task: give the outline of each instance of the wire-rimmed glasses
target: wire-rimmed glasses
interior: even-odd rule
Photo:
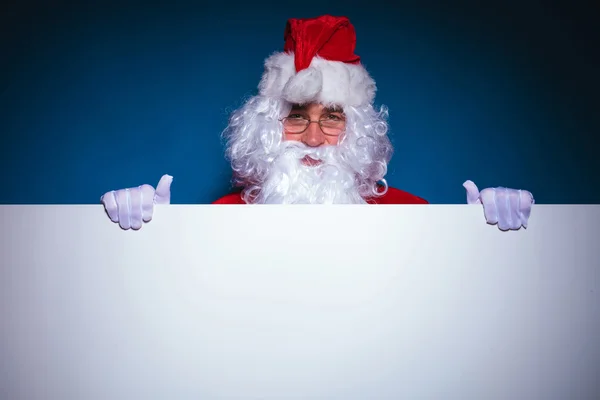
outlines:
[[[280,120],[283,124],[284,129],[287,133],[294,134],[300,134],[307,130],[311,123],[318,123],[322,132],[326,135],[331,136],[338,136],[345,130],[345,120],[341,119],[322,119],[314,121],[305,118],[295,117],[286,117]]]

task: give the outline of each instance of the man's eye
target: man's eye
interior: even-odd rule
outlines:
[[[343,121],[343,118],[337,115],[333,114],[328,114],[326,117],[326,119],[334,121]]]
[[[303,117],[302,115],[298,114],[291,114],[287,117],[289,118],[296,119],[302,119]]]

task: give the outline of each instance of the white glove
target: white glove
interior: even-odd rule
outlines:
[[[139,230],[142,226],[142,222],[148,222],[152,219],[154,208],[154,204],[170,204],[170,188],[173,178],[171,175],[163,175],[160,180],[155,190],[151,185],[146,184],[133,188],[122,189],[105,193],[101,198],[101,201],[104,206],[106,212],[112,221],[119,224],[121,228],[125,230],[130,229]]]
[[[531,192],[524,190],[519,190],[502,187],[484,189],[480,192],[473,181],[467,180],[463,185],[467,192],[467,204],[482,204],[484,209],[484,213],[487,223],[491,225],[497,224],[498,228],[503,231],[514,230],[519,230],[522,226],[527,228],[529,218],[531,213],[532,207],[535,202]]]

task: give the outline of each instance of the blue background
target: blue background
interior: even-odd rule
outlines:
[[[73,2],[21,2],[2,6],[0,63],[0,167],[3,172],[0,203],[97,204],[103,192],[148,183],[155,185],[164,172],[174,176],[172,203],[209,203],[230,191],[230,170],[220,137],[230,112],[256,91],[266,57],[283,46],[283,31],[288,17],[311,17],[325,13],[350,16],[358,35],[357,52],[379,86],[376,102],[390,107],[391,137],[396,149],[387,182],[436,203],[466,203],[462,182],[470,178],[480,187],[505,186],[532,190],[538,203],[600,203],[598,147],[599,117],[598,45],[592,10],[539,7],[522,2],[494,7],[467,2],[429,2],[420,8],[406,2],[343,2],[214,2],[194,5],[183,2],[139,6],[126,2],[95,2],[95,6]]]

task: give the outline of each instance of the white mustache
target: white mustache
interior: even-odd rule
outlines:
[[[280,156],[288,157],[293,155],[300,160],[307,156],[317,161],[330,162],[335,161],[335,156],[337,148],[336,146],[330,145],[315,147],[310,147],[300,142],[285,141],[287,142],[282,143],[282,149],[280,153]]]

